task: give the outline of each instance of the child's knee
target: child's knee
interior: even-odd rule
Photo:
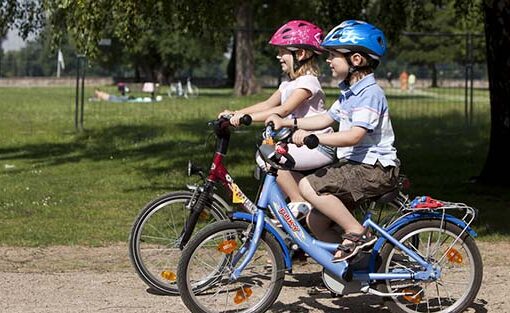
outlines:
[[[315,191],[306,178],[304,178],[300,180],[299,184],[299,188],[300,192],[303,196],[305,199],[309,199],[317,195]]]

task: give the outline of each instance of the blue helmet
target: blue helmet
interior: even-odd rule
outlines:
[[[378,28],[364,21],[352,20],[348,20],[335,27],[330,31],[322,42],[321,46],[327,49],[335,49],[342,53],[355,52],[363,52],[375,60],[379,60],[384,54],[386,50],[386,40],[383,32]]]

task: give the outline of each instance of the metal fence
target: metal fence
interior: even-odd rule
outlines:
[[[389,47],[388,53],[375,73],[380,85],[385,89],[391,108],[392,114],[405,119],[420,117],[427,117],[439,119],[453,116],[460,126],[470,126],[489,121],[489,100],[487,72],[485,58],[485,39],[483,35],[467,33],[457,34],[431,33],[403,33],[400,47]],[[112,78],[119,73],[110,73],[97,65],[87,63],[81,58],[75,56],[67,57],[66,68],[61,70],[62,79],[44,78],[27,79],[27,76],[36,76],[48,72],[54,75],[55,69],[43,68],[34,61],[32,55],[27,53],[24,60],[22,52],[17,59],[4,53],[0,61],[0,86],[40,84],[52,85],[61,83],[76,91],[72,102],[77,112],[77,129],[82,121],[83,104],[93,93],[94,87],[86,81],[93,76],[102,75],[109,78],[101,82],[111,85],[116,81]],[[274,68],[269,67],[264,69],[258,69],[259,85],[275,88],[281,80]],[[215,77],[207,77],[193,76],[193,83],[199,87],[220,86],[226,82],[226,69]],[[330,71],[326,63],[322,62],[323,75],[320,77],[324,87],[336,87],[338,82],[331,79]],[[132,82],[133,90],[138,90],[142,82]],[[161,86],[161,92],[164,97],[169,86]],[[419,59],[414,56],[427,52],[429,55]],[[185,76],[176,79],[185,83]],[[77,79],[85,74],[85,81]],[[279,67],[275,62],[272,66]]]
[[[488,86],[488,78],[485,53],[485,38],[482,34],[462,33],[455,34],[435,33],[405,33],[400,41],[412,42],[412,50],[408,55],[413,53],[425,55],[420,59],[405,58],[405,53],[396,54],[391,52],[376,73],[380,83],[386,90],[389,100],[394,103],[392,111],[403,117],[428,116],[439,118],[455,116],[460,117],[466,126],[472,126],[478,123],[487,123],[490,118],[490,110]],[[401,49],[405,49],[404,43]]]

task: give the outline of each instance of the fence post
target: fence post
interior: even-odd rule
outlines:
[[[471,31],[465,34],[466,40],[466,60],[465,67],[465,120],[466,126],[471,127],[473,120],[473,72],[473,39]]]
[[[76,77],[76,81],[75,100],[75,120],[74,127],[75,125],[75,130],[78,131],[78,126],[79,106],[79,90],[80,66],[81,63],[79,54],[76,57],[76,66],[77,70]]]
[[[79,131],[83,130],[83,121],[84,99],[84,83],[85,77],[86,59],[85,55],[77,54],[77,69],[76,82],[75,105],[75,131]],[[79,83],[81,78],[81,84]],[[81,91],[79,90],[81,86]]]
[[[469,38],[469,59],[470,79],[470,118],[469,125],[472,126],[474,113],[473,110],[473,93],[474,85],[473,87],[474,81],[474,74],[473,65],[474,61],[473,52],[474,47],[473,46],[473,35],[470,31],[468,34]]]
[[[84,109],[84,87],[86,72],[87,64],[87,60],[85,56],[83,56],[83,64],[81,82],[81,101],[80,120],[80,130],[83,130]]]

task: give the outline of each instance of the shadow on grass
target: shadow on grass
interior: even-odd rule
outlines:
[[[25,160],[30,162],[36,167],[45,167],[84,161],[90,161],[97,162],[111,159],[126,160],[133,165],[141,175],[149,179],[166,174],[173,170],[182,170],[183,177],[189,160],[203,167],[207,172],[214,154],[215,140],[212,129],[207,126],[207,120],[197,119],[173,124],[171,132],[182,134],[203,134],[203,136],[188,136],[195,139],[172,139],[168,128],[148,125],[117,125],[105,128],[86,130],[82,133],[78,134],[69,143],[56,143],[46,142],[38,144],[29,144],[13,147],[0,148],[0,160]],[[248,163],[254,159],[256,138],[259,128],[251,127],[232,132],[229,152],[224,162],[228,168]],[[250,172],[247,176],[239,175],[234,178],[248,195],[254,194],[258,186],[258,182],[253,179]],[[181,184],[177,186],[172,185],[172,179],[168,179],[169,185],[155,185],[140,187],[155,190],[169,190],[185,187]],[[12,174],[23,170],[9,170]]]
[[[396,134],[398,154],[402,162],[402,171],[411,179],[412,185],[410,196],[429,195],[438,199],[466,203],[480,209],[480,217],[474,226],[482,235],[497,234],[510,235],[510,230],[505,223],[509,217],[510,192],[507,187],[491,187],[469,183],[470,177],[478,175],[481,170],[487,154],[489,125],[477,125],[471,128],[458,127],[461,116],[450,114],[439,119],[431,117],[409,118],[392,118]],[[149,181],[158,181],[154,184],[139,187],[154,190],[172,190],[184,188],[181,183],[177,184],[173,178],[164,176],[174,171],[184,172],[189,159],[206,169],[209,167],[214,151],[214,136],[210,136],[211,130],[207,125],[207,120],[196,118],[167,126],[141,125],[116,125],[109,127],[87,130],[73,137],[71,141],[66,143],[57,143],[47,142],[0,148],[0,160],[26,160],[36,167],[53,166],[87,160],[97,162],[112,159],[125,160]],[[244,127],[232,134],[229,153],[225,160],[227,168],[244,168],[239,175],[237,169],[233,175],[237,183],[250,198],[254,199],[259,183],[252,178],[252,172],[255,146],[261,127]],[[186,177],[179,174],[180,181]]]

